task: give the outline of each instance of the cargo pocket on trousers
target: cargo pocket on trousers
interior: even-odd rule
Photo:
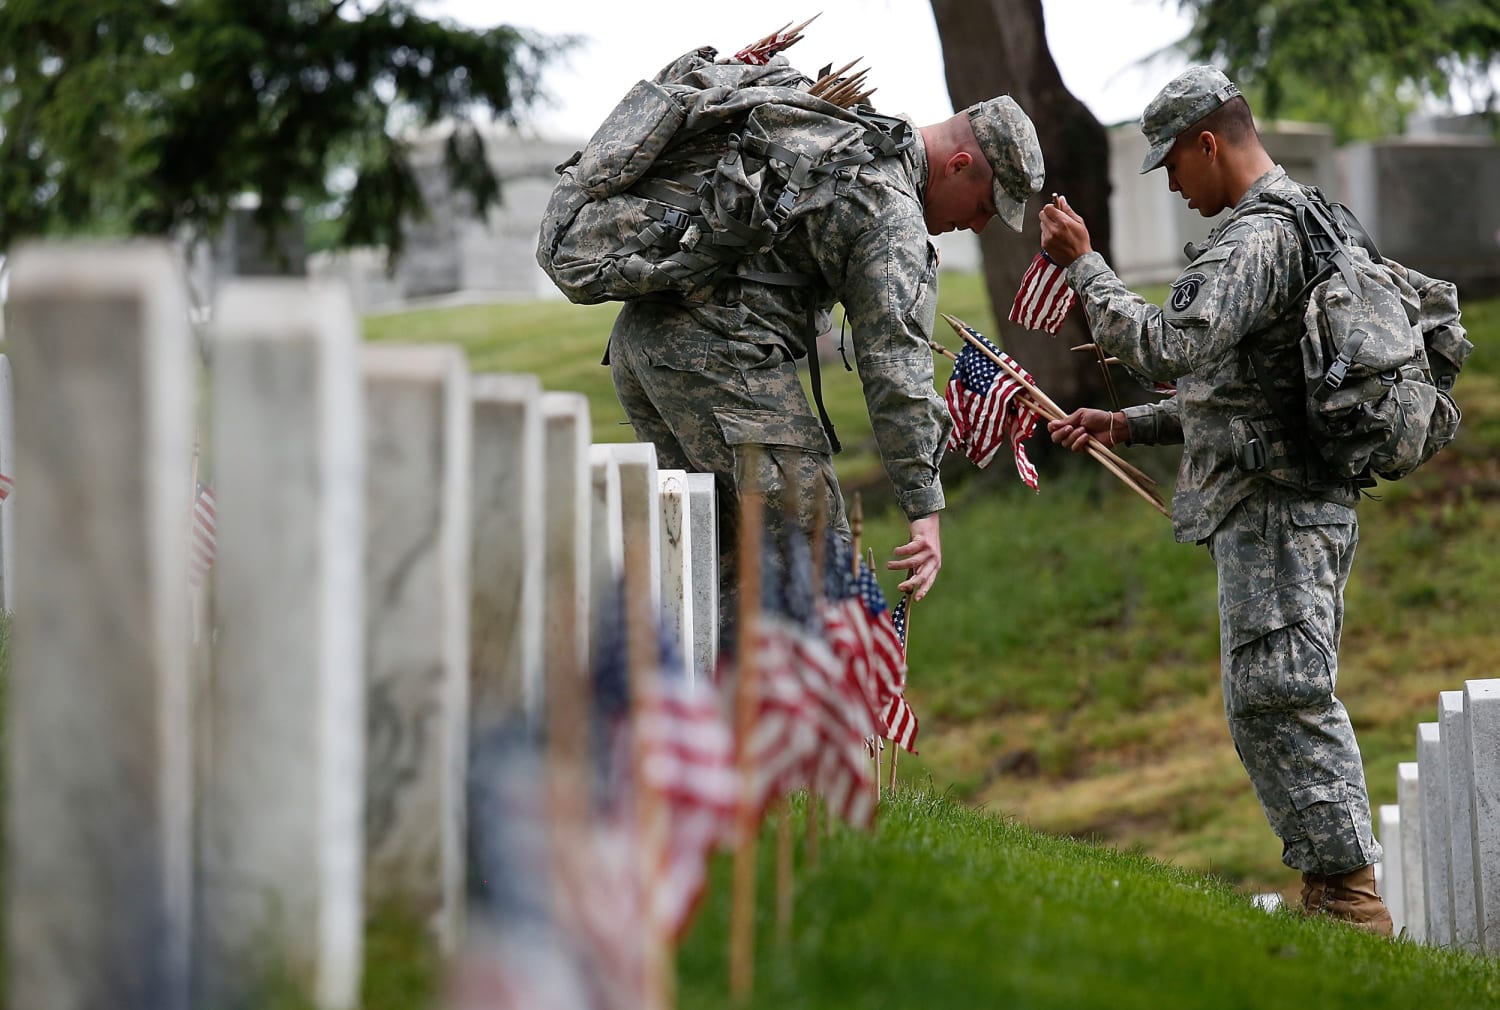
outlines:
[[[1320,628],[1314,583],[1310,581],[1275,587],[1245,599],[1225,612],[1222,631],[1229,654],[1225,691],[1226,708],[1232,717],[1313,708],[1327,704],[1333,693],[1335,667],[1331,647]]]
[[[1310,862],[1322,864],[1311,871],[1327,874],[1344,873],[1370,862],[1371,853],[1365,848],[1351,810],[1350,789],[1346,781],[1340,778],[1289,789],[1288,798],[1295,813],[1297,828],[1301,835],[1283,839],[1289,849],[1294,850],[1300,864]]]
[[[766,494],[768,501],[777,499],[793,484],[799,485],[799,500],[805,500],[821,476],[826,461],[831,459],[831,448],[819,421],[813,416],[743,408],[715,408],[714,415],[725,441],[734,453],[736,470],[735,483],[740,493],[757,492]]]

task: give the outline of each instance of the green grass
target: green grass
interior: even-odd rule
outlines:
[[[822,842],[816,866],[799,866],[790,935],[779,935],[775,918],[773,841],[765,832],[759,851],[755,991],[746,1007],[770,1010],[1027,1007],[1031,1010],[1299,1007],[1343,1008],[1488,1007],[1500,1002],[1500,974],[1492,963],[1451,952],[1391,943],[1348,927],[1283,911],[1268,915],[1223,882],[1101,846],[1044,836],[987,812],[975,811],[926,788],[901,790],[884,804],[873,835],[838,829]],[[709,896],[679,954],[680,1006],[686,1010],[726,1006],[729,917],[728,859],[718,862]],[[794,837],[801,839],[802,807],[793,802]]]

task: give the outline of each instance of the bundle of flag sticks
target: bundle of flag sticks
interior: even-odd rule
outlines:
[[[1030,376],[1023,373],[1002,353],[997,353],[977,331],[952,315],[944,313],[943,318],[972,348],[994,364],[1019,386],[1014,394],[1026,410],[1049,420],[1060,420],[1068,415],[1035,382]],[[1095,440],[1090,439],[1086,451],[1164,516],[1171,516],[1156,489],[1155,481],[1144,473]],[[956,361],[958,356],[938,342],[932,340],[931,345],[935,350]]]
[[[803,38],[801,32],[819,16],[822,12],[793,27],[790,22],[779,29],[750,44],[734,55],[733,61],[757,65],[765,65],[772,58]]]
[[[845,77],[863,57],[858,57],[837,70],[832,70],[830,65],[821,71],[818,78],[809,89],[809,94],[844,108],[866,103],[877,88],[865,88],[868,66],[849,76]]]

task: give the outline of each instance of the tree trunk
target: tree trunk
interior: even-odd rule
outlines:
[[[1047,168],[1043,193],[1029,201],[1023,231],[1019,236],[995,220],[980,236],[986,285],[999,324],[1001,344],[1035,376],[1040,386],[1067,410],[1079,406],[1109,406],[1108,396],[1097,358],[1068,348],[1091,340],[1081,309],[1075,308],[1057,337],[1023,329],[1005,320],[1024,270],[1040,247],[1038,215],[1044,200],[1058,192],[1088,221],[1093,249],[1110,258],[1109,184],[1109,148],[1106,132],[1085,105],[1066,89],[1047,45],[1041,0],[931,0],[943,51],[949,93],[957,110],[1001,94],[1011,94],[1035,124]],[[1133,385],[1116,369],[1114,377],[1122,392]]]

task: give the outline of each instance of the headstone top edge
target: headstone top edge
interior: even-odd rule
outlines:
[[[162,240],[135,240],[110,243],[93,240],[39,240],[20,243],[10,258],[11,298],[19,293],[46,295],[61,293],[129,293],[169,277],[180,288],[184,282],[184,273],[170,244]]]
[[[1398,775],[1398,779],[1415,780],[1419,778],[1419,766],[1418,762],[1413,761],[1411,762],[1400,762],[1397,769]]]
[[[586,396],[580,393],[547,391],[541,394],[540,405],[543,417],[549,419],[576,418],[586,422],[590,419],[589,402]]]
[[[1479,700],[1500,699],[1500,678],[1491,678],[1487,679],[1466,680],[1464,692],[1471,700]]]
[[[1455,707],[1459,710],[1462,710],[1464,693],[1462,690],[1448,690],[1439,692],[1439,708],[1440,714],[1446,707]]]
[[[241,278],[228,281],[216,301],[210,328],[216,340],[250,341],[279,339],[335,327],[358,339],[358,323],[353,304],[346,290],[337,285],[286,278]]]
[[[517,400],[539,401],[542,395],[542,387],[538,377],[530,373],[504,373],[484,372],[472,374],[470,387],[472,398],[477,401],[488,401],[511,403]]]
[[[1400,808],[1399,804],[1383,804],[1379,806],[1379,815],[1382,819],[1395,820],[1399,820],[1400,816]]]
[[[609,447],[618,463],[633,465],[648,465],[654,469],[657,459],[655,445],[648,443],[612,443]]]
[[[467,374],[467,360],[463,350],[455,345],[436,344],[432,345],[367,344],[362,347],[362,369],[368,378],[428,380],[444,379]]]
[[[1440,723],[1435,722],[1425,722],[1419,723],[1417,729],[1418,739],[1422,741],[1429,741],[1437,742],[1440,738]]]
[[[618,459],[613,450],[613,444],[590,443],[589,452],[589,459],[592,466],[598,468],[609,468],[618,469]]]

